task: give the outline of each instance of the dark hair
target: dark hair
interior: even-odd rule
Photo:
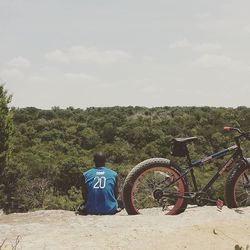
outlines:
[[[96,167],[100,167],[105,166],[106,158],[105,154],[102,152],[98,152],[94,154],[94,162]]]

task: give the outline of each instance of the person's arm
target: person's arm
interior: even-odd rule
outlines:
[[[82,183],[81,181],[82,193],[83,201],[78,207],[76,210],[76,214],[83,215],[87,215],[86,209],[85,207],[87,195],[87,187],[85,181],[84,175],[82,175]]]
[[[116,178],[115,191],[115,198],[118,199],[119,193],[119,179],[117,174]]]
[[[83,177],[82,182],[82,195],[84,202],[86,201],[87,193],[87,189],[85,181],[85,177],[83,175],[82,179]]]

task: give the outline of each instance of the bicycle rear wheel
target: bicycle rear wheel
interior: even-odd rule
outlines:
[[[172,166],[169,160],[162,158],[153,158],[142,162],[132,169],[125,181],[123,189],[123,199],[126,210],[128,214],[133,215],[141,213],[141,214],[145,214],[149,212],[146,208],[150,208],[157,212],[172,215],[178,214],[184,211],[187,207],[187,203],[183,196],[188,190],[186,182],[182,177],[176,183],[175,181],[179,177],[181,172],[179,168],[175,166]]]
[[[225,187],[225,197],[227,205],[230,208],[243,207],[250,206],[250,165],[245,162],[245,161],[241,161],[237,163],[237,167],[231,171],[227,179],[227,181]]]

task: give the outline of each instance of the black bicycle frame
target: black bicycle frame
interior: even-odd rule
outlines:
[[[240,145],[234,145],[230,147],[213,154],[202,159],[194,162],[193,161],[192,163],[190,158],[189,153],[187,154],[188,166],[183,174],[180,176],[173,182],[168,185],[169,186],[177,182],[182,178],[188,174],[190,172],[192,179],[192,181],[194,186],[194,190],[197,194],[197,192],[201,193],[205,193],[221,175],[225,172],[238,157],[239,155],[242,159],[243,158],[242,151],[240,147]],[[221,166],[217,172],[200,191],[199,191],[196,183],[196,179],[193,170],[196,167],[200,167],[207,163],[209,163],[216,159],[219,159],[230,153],[231,151],[235,151],[225,163]]]

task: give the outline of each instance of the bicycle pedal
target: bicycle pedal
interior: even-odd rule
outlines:
[[[224,204],[222,200],[219,199],[216,201],[216,205],[219,210],[222,210]]]

